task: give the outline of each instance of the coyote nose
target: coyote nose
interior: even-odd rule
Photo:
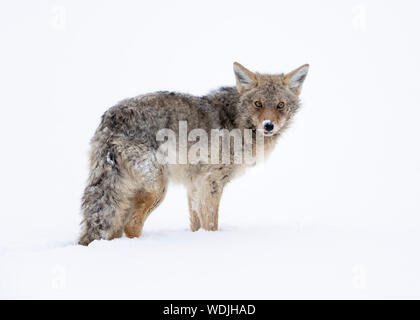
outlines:
[[[264,129],[269,132],[273,130],[274,128],[274,124],[270,121],[264,121]]]

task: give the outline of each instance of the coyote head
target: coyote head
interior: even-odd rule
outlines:
[[[279,134],[282,128],[286,126],[299,107],[299,95],[310,65],[306,64],[287,74],[277,74],[277,75],[253,73],[235,61],[234,66],[234,71],[236,79],[236,86],[240,95],[239,118],[242,125],[247,128],[264,129],[264,136],[271,136]]]

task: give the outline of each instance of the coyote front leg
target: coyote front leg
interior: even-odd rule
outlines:
[[[201,228],[200,218],[199,201],[197,189],[195,187],[191,187],[188,191],[188,203],[190,218],[190,225],[191,231],[195,232]]]
[[[218,215],[219,205],[223,189],[224,188],[217,183],[218,182],[212,181],[202,187],[198,194],[198,216],[200,223],[201,227],[205,230],[210,231],[214,231],[218,230]]]

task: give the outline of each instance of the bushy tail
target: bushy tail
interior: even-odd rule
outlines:
[[[95,144],[92,146],[90,172],[88,183],[84,191],[81,208],[83,217],[82,226],[82,232],[78,243],[82,245],[87,245],[94,240],[99,239],[110,239],[117,236],[116,233],[120,232],[121,227],[117,228],[116,223],[120,199],[118,192],[118,187],[120,176],[115,149],[112,144],[105,143],[100,147],[95,148]]]

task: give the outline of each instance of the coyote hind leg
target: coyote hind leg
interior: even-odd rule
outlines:
[[[79,240],[79,244],[86,245],[95,240],[100,239],[110,240],[122,236],[124,228],[130,236],[140,235],[142,226],[147,215],[152,209],[158,205],[163,198],[166,187],[166,169],[156,161],[154,151],[147,146],[133,143],[124,139],[110,139],[106,137],[95,137],[91,154],[91,167],[88,185],[85,190],[82,203],[83,222],[82,233]],[[146,191],[139,194],[139,190]]]
[[[132,238],[141,236],[144,224],[148,216],[163,200],[165,196],[168,182],[167,173],[167,168],[158,162],[153,150],[141,146],[137,146],[126,150],[127,158],[126,166],[128,170],[132,185],[131,189],[131,210],[125,222],[124,231],[127,237]]]
[[[160,191],[161,192],[148,192],[144,190],[138,192],[134,195],[133,204],[133,209],[128,221],[124,228],[124,231],[127,237],[132,238],[141,236],[143,227],[146,220],[150,213],[160,204],[163,199],[165,194],[166,188],[164,185]]]

